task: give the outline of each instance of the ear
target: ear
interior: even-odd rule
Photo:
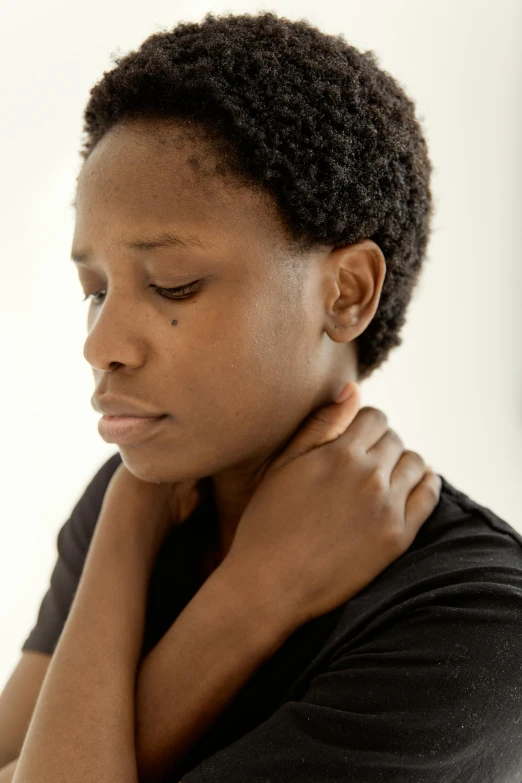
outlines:
[[[324,329],[331,339],[337,342],[351,342],[364,332],[375,315],[380,299],[386,272],[386,264],[384,256],[378,245],[372,240],[364,240],[332,251],[324,261],[325,274],[324,283],[326,289]]]

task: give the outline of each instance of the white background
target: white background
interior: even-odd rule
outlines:
[[[2,511],[0,533],[0,689],[20,657],[20,647],[33,626],[57,556],[56,535],[92,476],[117,447],[103,442],[97,431],[98,416],[89,405],[93,387],[91,371],[82,354],[87,310],[70,256],[75,211],[70,206],[79,169],[82,114],[91,87],[114,65],[110,57],[137,48],[149,34],[175,26],[178,21],[200,21],[206,13],[273,11],[291,19],[306,18],[326,33],[341,33],[360,50],[374,49],[382,67],[396,77],[416,103],[433,161],[434,229],[424,271],[410,308],[402,344],[373,378],[362,384],[363,404],[382,408],[408,447],[420,452],[448,481],[521,531],[522,415],[521,243],[522,191],[522,4],[517,0],[374,0],[277,2],[273,4],[103,0],[6,3],[2,11],[0,145],[1,167],[1,308]]]

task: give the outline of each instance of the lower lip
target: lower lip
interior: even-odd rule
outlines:
[[[155,417],[104,416],[99,420],[98,427],[99,433],[104,440],[109,443],[128,444],[139,442],[144,438],[154,433],[167,416]]]

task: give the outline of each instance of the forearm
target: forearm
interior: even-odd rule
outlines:
[[[138,672],[136,695],[136,751],[140,783],[159,782],[166,773],[174,780],[179,763],[192,747],[206,732],[264,661],[271,657],[298,626],[280,611],[276,601],[270,601],[264,592],[251,587],[224,562],[202,586],[161,640],[144,659]]]
[[[204,584],[160,641],[143,660],[138,672],[135,705],[136,745],[131,748],[137,757],[138,772],[126,780],[144,783],[158,779],[168,770],[172,770],[209,728],[264,661],[275,653],[297,627],[276,615],[277,602],[261,601],[262,593],[255,591],[250,595],[238,578],[231,578],[222,564]],[[14,779],[18,758],[0,770],[0,783],[18,783]],[[122,758],[117,753],[114,761],[118,770],[123,771],[122,760],[129,751],[124,749]],[[103,753],[106,735],[97,742],[96,755]],[[88,748],[91,741],[85,734],[81,739],[81,748]],[[53,747],[54,728],[50,727],[49,747]],[[70,780],[82,781],[91,779],[71,776]],[[110,779],[105,769],[100,780]],[[110,713],[115,706],[114,702],[109,708]],[[63,766],[61,772],[69,768]]]
[[[102,515],[98,522],[71,610],[54,653],[33,714],[14,774],[13,783],[93,783],[132,783],[138,780],[135,747],[135,695],[136,673],[142,643],[149,572],[140,541],[134,536],[125,534],[123,519],[116,524],[106,525]]]
[[[102,511],[73,604],[51,662],[12,779],[13,783],[57,783],[63,779],[73,783],[159,781],[163,773],[173,770],[265,660],[273,655],[297,626],[283,619],[277,601],[269,601],[266,592],[247,584],[223,564],[208,579],[153,650],[144,658],[136,678],[143,639],[148,581],[156,547],[152,525],[146,524],[147,512],[134,503],[132,514],[104,527]],[[118,507],[105,512],[120,517]]]

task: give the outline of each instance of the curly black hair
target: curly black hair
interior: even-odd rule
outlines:
[[[376,242],[386,258],[387,271],[375,317],[356,341],[358,380],[364,380],[386,360],[391,349],[403,343],[399,335],[429,241],[432,200],[430,188],[431,163],[414,105],[397,81],[380,67],[373,51],[361,52],[347,43],[343,35],[327,35],[303,20],[293,21],[268,13],[219,16],[208,13],[200,23],[180,22],[174,29],[150,35],[137,50],[112,59],[117,64],[92,88],[84,113],[84,140],[80,154],[84,162],[107,131],[118,123],[133,118],[171,118],[182,121],[192,134],[198,130],[213,144],[219,162],[216,171],[268,195],[275,204],[291,248],[301,252],[324,244],[339,248],[367,238]]]

